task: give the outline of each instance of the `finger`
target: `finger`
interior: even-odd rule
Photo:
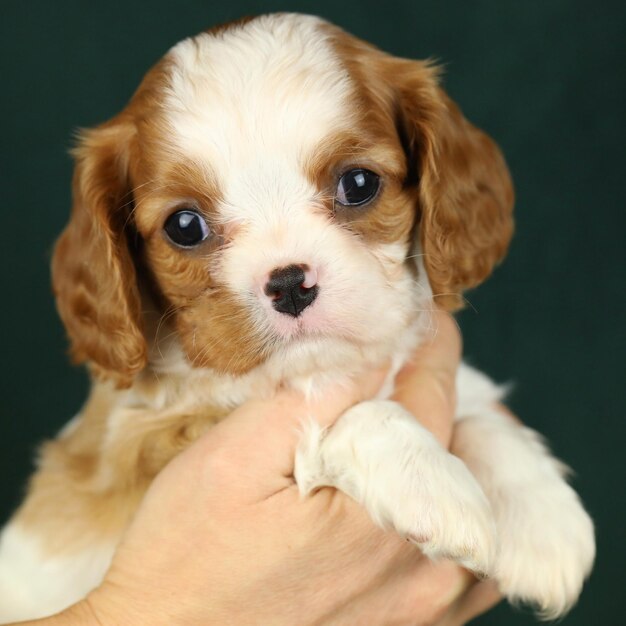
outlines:
[[[388,373],[389,367],[388,364],[375,370],[366,372],[355,380],[345,380],[343,384],[324,389],[323,395],[317,394],[308,400],[306,409],[315,420],[323,427],[331,426],[340,415],[353,405],[374,398],[380,390]]]
[[[503,599],[494,580],[487,580],[471,586],[465,594],[461,596],[451,608],[446,617],[439,622],[437,626],[461,626],[492,608]]]
[[[200,443],[204,454],[218,453],[228,458],[231,464],[240,464],[242,471],[254,475],[259,471],[264,476],[292,476],[295,451],[301,436],[303,422],[312,418],[324,427],[330,425],[346,410],[357,403],[375,396],[383,384],[386,374],[385,368],[364,374],[357,382],[347,382],[329,387],[323,396],[305,397],[302,393],[292,390],[281,390],[269,399],[249,402],[234,410],[227,419],[221,422],[204,435]]]
[[[474,579],[464,570],[450,561],[433,562],[419,555],[415,550],[413,557],[399,562],[395,558],[392,568],[382,574],[377,583],[356,598],[352,598],[341,610],[335,613],[329,623],[335,626],[350,624],[380,624],[437,623],[459,596],[463,595]]]
[[[448,313],[437,311],[433,316],[433,332],[431,340],[417,350],[413,358],[401,371],[396,378],[394,399],[402,404],[429,430],[447,447],[450,440],[456,402],[456,374],[460,362],[462,346],[461,336],[455,321]]]
[[[415,571],[414,585],[413,593],[419,593],[417,607],[428,605],[429,601],[434,612],[441,614],[446,611],[465,595],[476,582],[475,577],[469,572],[452,561],[446,560],[434,562],[427,558],[422,556]],[[419,591],[414,587],[420,586]]]

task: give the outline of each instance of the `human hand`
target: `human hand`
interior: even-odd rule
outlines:
[[[334,489],[323,489],[302,500],[292,477],[295,451],[298,441],[298,418],[312,413],[325,426],[354,404],[375,396],[385,372],[374,372],[350,388],[333,389],[322,401],[308,402],[297,392],[283,391],[270,401],[251,402],[238,409],[170,463],[154,481],[120,546],[102,585],[67,613],[67,617],[107,625],[164,624],[305,625],[343,625],[430,624],[461,625],[490,606],[499,599],[491,583],[477,583],[469,573],[449,562],[432,563],[395,534],[378,529],[357,504]],[[447,446],[451,435],[454,403],[454,379],[460,353],[460,339],[453,319],[440,313],[437,335],[398,376],[396,398]]]

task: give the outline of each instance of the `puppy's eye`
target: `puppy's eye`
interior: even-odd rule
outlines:
[[[165,223],[164,230],[171,241],[175,244],[184,247],[192,247],[196,246],[206,239],[209,235],[209,229],[205,220],[199,213],[189,210],[179,210],[168,217]]]
[[[360,168],[349,171],[343,174],[339,180],[336,192],[336,199],[341,205],[348,206],[356,206],[365,204],[374,198],[378,191],[380,184],[379,176],[370,170]]]

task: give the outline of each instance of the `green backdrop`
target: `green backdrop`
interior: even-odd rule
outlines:
[[[364,1],[279,3],[234,1],[222,4],[189,0],[140,2],[136,0],[98,2],[37,0],[2,3],[0,7],[0,165],[2,321],[0,452],[0,517],[7,516],[20,499],[37,442],[55,433],[78,409],[86,391],[86,376],[66,363],[64,333],[55,313],[48,276],[50,246],[66,220],[70,201],[71,162],[67,154],[74,128],[96,124],[120,110],[149,66],[179,39],[240,15],[287,9],[320,14],[395,54],[418,58],[432,56],[446,63],[446,87],[469,117],[498,140],[507,156],[517,187],[517,233],[509,258],[488,283],[468,296],[472,306],[460,315],[468,358],[498,379],[516,382],[509,404],[528,423],[546,434],[557,453],[576,469],[575,483],[597,523],[599,554],[595,570],[578,606],[563,622],[569,626],[621,624],[625,537],[624,440],[624,394],[626,249],[623,191],[626,137],[624,125],[626,4],[616,1],[550,0]],[[532,624],[532,618],[503,606],[479,620],[479,624]]]

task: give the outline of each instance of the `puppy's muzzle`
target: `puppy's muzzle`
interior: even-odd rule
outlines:
[[[316,272],[311,270],[305,265],[290,265],[283,268],[277,268],[271,272],[264,289],[265,294],[273,300],[272,305],[276,311],[287,314],[294,317],[298,317],[304,309],[314,302],[318,293],[317,279]]]

